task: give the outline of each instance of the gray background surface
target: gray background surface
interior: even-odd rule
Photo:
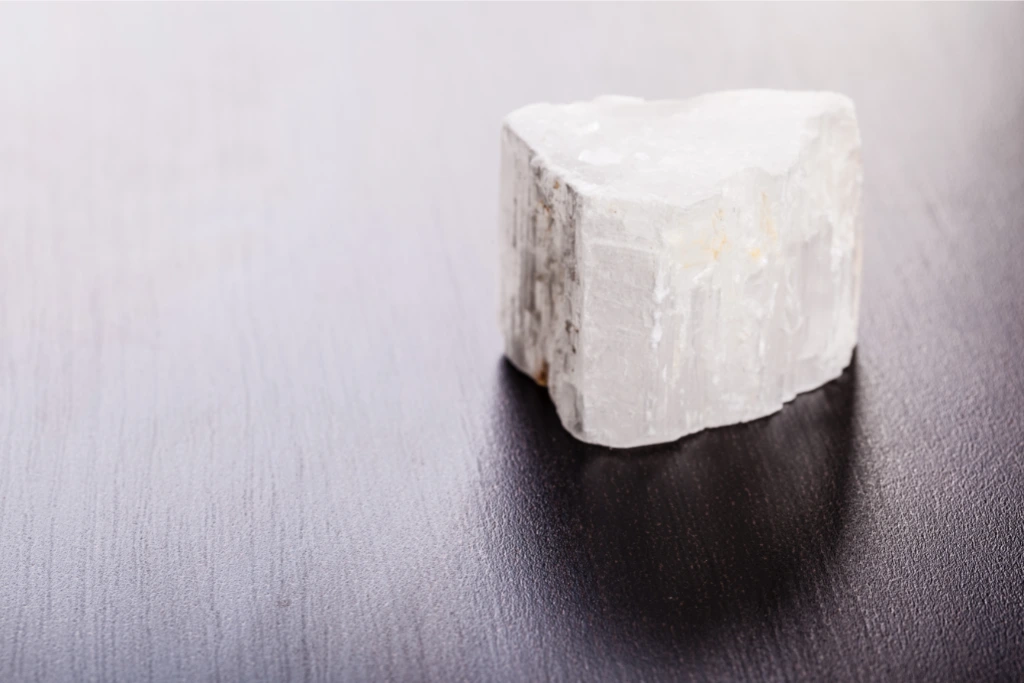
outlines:
[[[0,6],[0,681],[560,680],[799,679],[979,680],[1020,677],[1024,660],[1024,5],[484,5],[294,6]],[[754,86],[840,90],[857,102],[864,144],[866,257],[860,343],[853,367],[839,381],[796,400],[775,417],[627,454],[577,444],[561,430],[546,395],[502,362],[496,316],[498,128],[501,115],[530,101],[567,101],[610,92],[665,98]]]

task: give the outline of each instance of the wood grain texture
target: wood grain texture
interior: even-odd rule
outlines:
[[[0,681],[1020,680],[1024,662],[1024,5],[701,6],[699,5],[0,6]],[[753,86],[835,89],[854,97],[864,139],[866,257],[860,343],[851,371],[767,419],[625,454],[580,444],[562,432],[546,394],[501,361],[496,312],[498,129],[501,115],[527,102],[576,100],[609,91],[664,98]]]

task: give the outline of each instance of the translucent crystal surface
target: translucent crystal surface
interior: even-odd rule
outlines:
[[[649,101],[615,96],[567,105],[535,104],[508,115],[502,130],[501,246],[502,251],[501,317],[508,359],[548,388],[565,428],[584,441],[618,448],[669,441],[705,428],[756,419],[776,411],[795,396],[838,376],[850,361],[856,340],[861,257],[860,200],[862,176],[859,133],[851,100],[828,92],[734,91],[675,101]]]

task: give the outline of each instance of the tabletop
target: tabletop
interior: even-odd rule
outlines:
[[[727,5],[7,5],[0,8],[0,681],[300,681],[1020,680],[1024,663],[1024,5]],[[837,90],[855,100],[863,138],[865,259],[859,342],[853,364],[840,379],[798,398],[775,416],[642,449],[619,451],[578,443],[562,430],[546,392],[503,362],[497,316],[499,127],[503,114],[534,101],[565,102],[610,93],[666,98],[741,87]]]

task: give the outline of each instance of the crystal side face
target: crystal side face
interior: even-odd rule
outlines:
[[[548,388],[564,427],[580,440],[613,447],[629,447],[671,441],[703,429],[752,420],[778,411],[785,402],[840,375],[850,361],[856,341],[862,253],[860,206],[862,175],[859,132],[852,102],[846,96],[824,92],[734,91],[677,101],[647,101],[616,96],[567,105],[535,104],[507,115],[502,130],[501,205],[501,319],[507,356],[515,366]]]

